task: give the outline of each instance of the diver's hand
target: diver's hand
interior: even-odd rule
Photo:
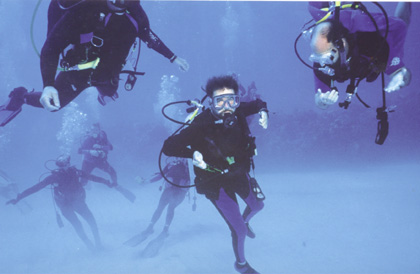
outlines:
[[[198,151],[194,151],[193,155],[193,159],[192,161],[194,166],[195,166],[202,169],[206,169],[207,168],[207,164],[205,163],[203,159],[203,155]]]
[[[18,203],[19,199],[17,198],[13,199],[12,199],[6,202],[6,205],[13,204],[14,205]]]
[[[179,65],[180,70],[187,72],[189,70],[189,66],[188,62],[184,59],[179,57],[176,57],[174,61],[177,65]]]
[[[40,98],[40,102],[46,110],[51,111],[56,111],[60,109],[60,103],[59,99],[58,92],[55,87],[51,86],[46,86],[44,89]],[[51,99],[53,103],[52,105],[51,103]]]
[[[259,112],[260,116],[259,123],[260,126],[262,126],[262,128],[267,129],[268,125],[268,113],[265,111],[263,110]]]
[[[336,103],[338,99],[338,91],[334,89],[323,94],[319,88],[317,92],[315,95],[315,102],[317,106],[323,109],[329,108],[328,107],[331,105]]]
[[[93,149],[99,150],[97,149],[102,149],[102,146],[98,144],[94,144],[93,147]]]
[[[390,82],[385,89],[386,92],[390,93],[398,90],[403,87],[407,86],[410,82],[411,78],[411,73],[407,68],[403,67],[392,74],[392,78]]]
[[[90,155],[94,157],[99,157],[100,155],[99,151],[97,150],[89,150]]]

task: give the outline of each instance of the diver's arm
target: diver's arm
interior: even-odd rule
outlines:
[[[103,136],[105,143],[104,141],[105,145],[103,145],[102,144],[101,149],[105,151],[109,151],[113,150],[113,146],[112,145],[107,137],[107,134],[103,131],[102,131],[104,138]]]
[[[41,71],[43,83],[43,87],[50,86],[54,86],[55,81],[55,77],[58,65],[60,53],[70,44],[78,38],[78,28],[74,18],[71,17],[76,15],[69,11],[63,16],[60,19],[50,31],[41,51],[40,62]]]
[[[174,62],[177,57],[175,55],[163,42],[150,28],[144,28],[144,29],[140,31],[140,39],[144,42],[145,42],[148,47],[151,48],[168,59],[172,62]]]
[[[196,136],[197,132],[197,128],[191,124],[190,126],[181,131],[179,134],[172,136],[165,140],[162,150],[165,155],[170,156],[186,158],[193,158],[193,150],[189,147],[193,141],[194,136]]]
[[[267,113],[268,113],[267,104],[266,102],[261,100],[262,99],[258,99],[248,102],[241,102],[239,109],[247,116],[259,113],[259,112],[263,111]]]
[[[129,8],[131,14],[138,24],[138,29],[139,33],[138,34],[141,40],[150,48],[151,48],[165,57],[169,59],[173,58],[175,55],[161,40],[150,28],[150,24],[147,15],[139,3],[133,3],[134,6]]]
[[[42,189],[48,185],[52,183],[52,179],[53,179],[52,175],[50,175],[42,181],[27,189],[20,193],[18,193],[16,198],[8,201],[6,204],[15,204],[26,197],[31,195],[32,194],[37,192]]]

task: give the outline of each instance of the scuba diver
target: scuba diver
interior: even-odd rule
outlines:
[[[96,221],[92,213],[85,202],[86,193],[80,182],[80,178],[85,178],[112,187],[112,184],[108,180],[92,175],[86,174],[70,165],[70,156],[62,155],[55,162],[58,168],[58,169],[52,171],[50,175],[37,184],[29,188],[18,194],[16,198],[9,200],[6,204],[15,204],[26,197],[50,185],[51,185],[55,202],[55,203],[60,209],[62,214],[72,225],[78,235],[90,250],[94,251],[102,248],[101,242]],[[94,238],[95,246],[87,236],[76,213],[83,217],[90,226]],[[61,228],[63,225],[59,214],[57,212],[57,220]]]
[[[152,217],[149,226],[144,231],[128,240],[123,244],[134,247],[138,245],[145,240],[150,235],[153,233],[153,227],[162,214],[167,205],[167,211],[165,225],[162,234],[167,237],[169,227],[174,217],[175,209],[178,206],[183,202],[188,191],[188,189],[175,186],[166,182],[157,207]],[[190,178],[189,174],[188,163],[186,159],[180,158],[178,160],[168,163],[163,170],[166,177],[171,179],[173,183],[179,186],[186,186],[190,185]],[[150,182],[155,182],[160,180],[164,177],[158,172],[154,177],[150,179]]]
[[[115,169],[108,163],[107,158],[108,152],[114,148],[107,138],[107,134],[100,127],[100,123],[95,123],[91,126],[91,130],[85,138],[82,144],[78,150],[78,154],[83,154],[84,156],[81,170],[87,174],[90,174],[95,168],[99,168],[110,175],[113,186],[117,186],[117,175]],[[81,182],[84,187],[87,183],[87,178],[82,178]]]
[[[198,193],[203,194],[211,201],[226,222],[231,231],[233,248],[236,259],[234,266],[239,273],[259,273],[250,266],[245,257],[245,239],[247,235],[252,238],[256,237],[249,224],[250,219],[264,207],[264,196],[255,179],[249,176],[250,168],[254,166],[252,158],[256,153],[255,137],[252,137],[246,120],[247,116],[258,113],[260,114],[259,124],[266,130],[268,123],[268,112],[266,103],[259,99],[249,102],[241,102],[238,93],[238,83],[231,75],[209,78],[205,90],[210,99],[210,107],[202,112],[192,121],[190,125],[178,133],[169,137],[164,143],[162,151],[166,155],[193,159],[195,177],[195,185]],[[242,215],[241,214],[237,199],[237,194],[247,205]]]
[[[347,108],[354,94],[356,94],[358,84],[364,79],[368,82],[373,82],[383,71],[392,78],[383,91],[390,93],[408,85],[411,78],[411,73],[405,66],[403,60],[403,49],[408,26],[410,22],[411,10],[411,2],[399,2],[393,17],[388,17],[385,12],[381,13],[369,13],[363,5],[358,3],[352,4],[351,8],[341,10],[337,5],[330,7],[331,14],[328,18],[328,2],[309,2],[309,10],[313,18],[317,23],[313,30],[310,45],[313,52],[309,59],[314,63],[313,68],[315,76],[315,103],[320,109],[325,109],[337,102],[338,98],[338,90],[334,85],[334,81],[343,82],[350,80],[350,84],[347,88],[347,97],[344,103],[340,103],[340,107]]]
[[[23,103],[50,111],[57,111],[72,101],[84,90],[89,87],[95,87],[98,91],[98,102],[105,106],[107,100],[114,100],[118,98],[119,75],[124,72],[129,74],[125,86],[126,90],[131,90],[136,80],[136,76],[145,73],[136,72],[138,59],[133,71],[122,71],[131,48],[133,44],[138,46],[135,38],[139,37],[146,45],[178,65],[183,72],[188,70],[189,64],[183,59],[175,55],[159,38],[150,28],[148,18],[139,1],[107,0],[51,0],[48,11],[48,34],[40,55],[40,64],[43,83],[44,88],[42,92],[28,92],[26,88],[22,87],[15,88],[9,95],[8,101],[0,107],[0,126],[4,126],[20,113]],[[58,64],[60,72],[56,75]]]

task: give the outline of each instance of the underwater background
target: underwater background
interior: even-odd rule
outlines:
[[[163,141],[179,127],[162,116],[161,109],[166,103],[204,97],[202,87],[211,76],[235,73],[245,89],[254,83],[262,99],[267,102],[270,113],[268,130],[260,129],[256,118],[250,123],[258,146],[255,175],[266,196],[265,207],[251,222],[257,237],[246,241],[246,255],[251,265],[262,273],[420,273],[420,20],[420,3],[412,2],[412,16],[405,44],[405,65],[413,72],[409,87],[387,95],[387,105],[397,105],[396,111],[389,115],[390,128],[388,138],[382,146],[374,143],[377,127],[376,108],[382,105],[380,79],[373,83],[361,82],[358,93],[372,108],[368,109],[355,99],[346,111],[336,104],[327,110],[319,110],[314,103],[313,73],[297,59],[293,45],[304,24],[311,19],[305,2],[255,1],[141,1],[142,5],[149,17],[151,28],[175,54],[187,60],[191,66],[189,72],[182,72],[165,58],[142,44],[138,70],[147,73],[139,77],[133,91],[124,91],[125,75],[121,76],[119,98],[103,107],[97,102],[97,92],[93,89],[85,91],[70,104],[58,112],[52,113],[25,105],[22,112],[8,125],[0,129],[0,170],[23,190],[37,183],[43,173],[48,172],[48,161],[64,153],[70,153],[74,166],[81,168],[82,157],[76,152],[91,123],[99,122],[114,147],[107,159],[117,172],[119,183],[136,194],[137,202],[131,203],[115,191],[101,185],[92,185],[87,191],[87,203],[96,218],[105,249],[101,254],[93,254],[87,250],[68,222],[61,230],[57,225],[50,189],[46,189],[30,196],[15,206],[4,204],[16,194],[0,195],[0,273],[234,273],[230,231],[211,203],[203,196],[197,194],[197,211],[191,211],[194,190],[190,189],[190,196],[177,208],[168,239],[155,258],[141,257],[142,246],[131,248],[121,245],[125,240],[145,229],[160,197],[159,183],[145,184],[141,181],[158,171],[158,157]],[[31,42],[31,23],[37,0],[0,0],[0,102],[4,102],[12,89],[21,86],[41,92],[42,82],[38,57]],[[35,46],[40,51],[46,36],[48,0],[42,0],[32,26]],[[298,44],[299,53],[308,62],[309,51],[308,42],[301,38]],[[186,117],[186,105],[176,105],[168,112],[175,117]],[[381,3],[389,15],[393,14],[397,2]],[[341,103],[345,97],[345,85],[339,85]],[[379,12],[378,8],[367,1],[366,5],[371,12]],[[156,232],[163,226],[163,216],[154,228]],[[108,178],[106,174],[96,169],[95,174]],[[136,56],[131,56],[126,63],[128,67]],[[8,184],[3,177],[0,187]]]

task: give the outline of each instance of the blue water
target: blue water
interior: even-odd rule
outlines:
[[[128,92],[123,89],[124,75],[119,90],[120,98],[104,107],[96,101],[96,90],[87,90],[63,110],[53,113],[26,106],[18,117],[0,131],[0,169],[17,183],[21,191],[38,182],[40,175],[47,171],[43,164],[63,153],[71,153],[73,164],[80,168],[82,158],[76,151],[89,124],[99,121],[115,149],[109,154],[109,161],[117,171],[120,183],[137,194],[137,201],[132,205],[118,193],[96,184],[87,191],[87,203],[96,217],[105,248],[103,253],[94,255],[88,252],[67,222],[62,230],[56,224],[50,191],[45,189],[27,198],[16,206],[4,206],[8,198],[0,195],[0,273],[234,273],[230,234],[227,226],[208,200],[199,195],[196,213],[191,210],[193,194],[177,209],[169,237],[160,253],[155,258],[145,259],[139,255],[144,246],[133,249],[123,246],[123,242],[146,227],[160,197],[159,184],[140,185],[138,177],[147,177],[157,171],[158,154],[163,142],[177,127],[162,117],[160,108],[170,101],[200,98],[204,95],[201,88],[210,76],[236,72],[242,85],[247,87],[254,81],[263,100],[267,101],[270,112],[269,128],[263,131],[254,120],[251,128],[257,138],[256,176],[267,197],[265,208],[252,222],[257,238],[246,242],[247,260],[262,273],[420,273],[420,181],[420,96],[419,91],[420,3],[413,3],[413,14],[405,45],[405,63],[413,74],[410,86],[387,96],[387,105],[397,105],[397,110],[389,115],[390,129],[385,145],[379,146],[374,143],[377,122],[375,108],[382,104],[379,82],[359,85],[359,94],[372,108],[368,110],[355,100],[346,111],[336,105],[324,112],[314,105],[313,74],[295,57],[293,44],[304,23],[310,19],[306,2],[178,1],[142,1],[153,30],[173,52],[190,62],[190,71],[183,73],[173,64],[143,44],[138,70],[147,72],[139,78],[133,91]],[[10,91],[19,86],[40,91],[42,87],[39,60],[30,41],[30,27],[36,0],[0,0],[0,102],[5,101]],[[40,50],[46,35],[46,14],[49,1],[43,0],[34,21],[34,45]],[[182,106],[168,110],[175,116],[186,117]],[[388,14],[392,15],[397,3],[382,3]],[[308,49],[302,39],[299,48],[304,58],[308,55]],[[341,91],[340,101],[344,100],[345,85],[338,87]],[[161,219],[155,227],[157,233],[164,224]],[[368,9],[377,10],[372,4],[366,3]]]

